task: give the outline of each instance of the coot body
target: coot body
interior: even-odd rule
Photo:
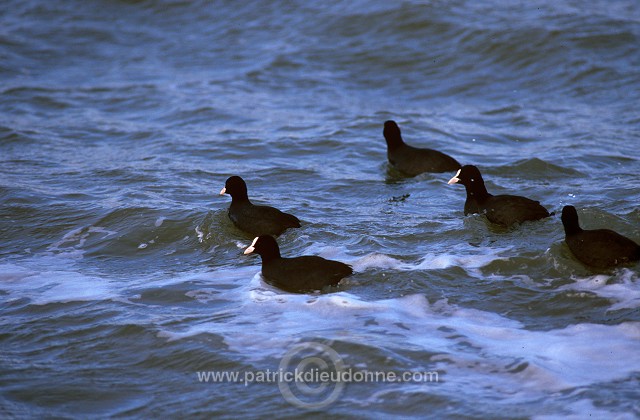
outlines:
[[[464,208],[465,215],[480,213],[485,215],[490,222],[506,227],[527,221],[533,221],[548,217],[551,215],[539,202],[525,197],[514,195],[498,195],[494,196],[487,191],[481,174],[477,167],[470,165],[464,165],[448,183],[450,184],[459,183],[465,185],[467,196]]]
[[[243,254],[258,253],[262,259],[262,275],[269,284],[289,292],[302,293],[320,290],[328,286],[336,286],[343,278],[353,274],[352,268],[348,265],[338,261],[328,260],[318,256],[303,256],[291,258],[285,258],[281,257],[278,245],[274,238],[267,235],[256,237],[252,244],[245,250]]]
[[[232,201],[228,211],[229,217],[236,227],[252,236],[269,235],[279,235],[289,228],[300,228],[300,223],[299,219],[292,215],[283,212],[273,207],[261,205],[255,205],[251,203],[248,197],[246,182],[240,176],[233,176],[228,178],[220,194],[228,194],[232,196]]]
[[[565,206],[562,211],[562,220],[565,232],[565,241],[575,257],[584,264],[596,268],[609,268],[628,263],[640,260],[640,246],[630,239],[614,231],[607,229],[583,230],[579,225],[578,215],[574,206]]]
[[[387,154],[390,164],[407,176],[415,176],[422,173],[428,172],[437,173],[454,171],[462,167],[455,159],[441,152],[431,149],[418,148],[407,145],[402,139],[401,132],[395,121],[389,120],[384,123],[384,128],[383,132],[387,145]]]

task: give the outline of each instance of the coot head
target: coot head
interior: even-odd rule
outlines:
[[[253,253],[257,253],[262,257],[263,261],[271,259],[280,257],[279,247],[276,241],[272,236],[268,235],[263,235],[255,238],[250,246],[245,249],[244,253],[245,255]]]
[[[487,191],[481,174],[478,168],[473,165],[465,165],[457,171],[456,175],[449,180],[447,184],[452,184],[459,183],[465,186],[468,198],[471,197],[478,200],[484,200],[491,196]]]
[[[403,141],[401,136],[401,132],[396,122],[392,120],[387,120],[384,124],[383,134],[387,143],[387,145],[390,150],[398,147],[402,145]]]
[[[574,206],[564,206],[562,212],[561,218],[566,234],[570,234],[577,233],[581,231],[581,229],[579,225],[579,221],[577,212]]]
[[[234,198],[247,198],[247,187],[245,181],[241,177],[237,176],[232,176],[227,179],[224,188],[220,191],[220,195],[227,194],[231,195]]]
[[[459,169],[455,176],[448,181],[448,185],[449,184],[459,183],[467,187],[475,185],[485,184],[484,183],[482,176],[479,170],[476,166],[472,165],[465,165],[460,169]]]

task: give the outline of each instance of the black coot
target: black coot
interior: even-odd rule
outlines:
[[[454,171],[462,167],[455,159],[441,152],[431,149],[416,148],[405,144],[401,136],[401,132],[395,121],[389,120],[384,123],[384,127],[383,134],[387,143],[387,154],[389,162],[397,169],[404,174],[410,176],[414,176],[426,172],[432,172],[437,173]]]
[[[352,268],[348,265],[338,261],[328,260],[318,256],[303,256],[291,258],[282,258],[276,241],[273,237],[265,235],[255,238],[251,245],[245,250],[243,254],[258,253],[262,259],[262,274],[268,283],[286,291],[300,293],[322,290],[325,286],[336,286],[341,279],[352,274]]]
[[[300,228],[300,220],[291,214],[284,213],[275,208],[267,206],[255,205],[251,203],[248,197],[246,183],[240,176],[232,176],[226,180],[225,187],[221,190],[220,195],[227,194],[231,195],[232,199],[228,214],[235,226],[253,236],[268,235],[279,235],[288,228]]]
[[[571,251],[578,260],[587,265],[598,268],[609,268],[618,265],[640,260],[640,246],[633,241],[609,229],[586,230],[580,229],[578,215],[576,209],[572,206],[565,206],[562,211],[562,221],[565,232],[565,241]]]
[[[509,195],[498,195],[494,196],[487,192],[482,176],[478,168],[472,165],[464,165],[456,174],[452,179],[448,181],[448,184],[460,183],[464,185],[466,189],[467,196],[464,208],[465,215],[478,213],[485,214],[488,220],[493,223],[504,226],[509,226],[526,221],[533,221],[548,217],[550,216],[549,212],[539,202],[521,196]]]

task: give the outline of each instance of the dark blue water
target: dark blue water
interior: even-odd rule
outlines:
[[[558,214],[565,204],[577,206],[584,228],[610,227],[640,243],[640,7],[635,0],[577,2],[417,1],[243,2],[221,1],[22,1],[5,1],[0,12],[0,411],[2,418],[67,417],[377,417],[634,418],[640,416],[640,282],[637,265],[596,273],[578,263],[567,248]],[[279,237],[283,255],[317,254],[352,264],[357,273],[329,295],[295,295],[276,290],[261,280],[259,259],[241,255],[252,239],[234,228],[226,214],[230,199],[217,194],[231,174],[245,177],[253,201],[272,204],[301,218],[304,226]],[[408,144],[436,148],[481,168],[491,193],[518,193],[538,200],[557,215],[507,231],[488,226],[482,216],[463,217],[464,188],[445,184],[453,174],[422,175],[407,180],[388,168],[382,128],[386,119],[396,119]],[[329,368],[342,372],[438,373],[435,381],[347,381],[316,392],[297,383],[203,381],[202,372],[260,373],[299,366]]]

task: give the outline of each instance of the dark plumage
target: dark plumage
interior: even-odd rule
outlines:
[[[607,229],[583,230],[579,225],[578,215],[576,209],[572,206],[565,206],[562,211],[562,221],[565,232],[565,241],[573,254],[578,260],[587,265],[598,268],[609,268],[618,265],[640,260],[640,245],[614,231]]]
[[[220,195],[227,194],[231,195],[232,200],[228,213],[229,217],[236,227],[254,236],[267,235],[279,235],[288,228],[300,228],[300,220],[291,214],[284,213],[275,208],[267,206],[255,205],[251,203],[248,197],[246,183],[240,176],[232,176],[226,180],[225,187],[221,190]]]
[[[454,171],[462,167],[455,159],[441,152],[431,149],[416,148],[405,144],[402,138],[400,129],[395,121],[389,120],[384,123],[384,127],[383,134],[387,143],[387,154],[389,162],[397,169],[404,174],[410,176],[414,176],[426,172],[432,172],[437,173]]]
[[[464,208],[465,215],[478,213],[485,214],[488,220],[493,223],[504,226],[509,226],[526,221],[534,221],[550,216],[549,212],[539,202],[521,196],[509,195],[493,195],[487,192],[482,176],[478,168],[472,165],[464,165],[447,184],[460,183],[466,187],[467,196]]]
[[[352,274],[352,268],[348,265],[338,261],[328,260],[318,256],[303,256],[291,258],[282,258],[276,240],[270,236],[258,236],[243,254],[258,253],[262,259],[262,274],[268,283],[286,291],[300,293],[320,290],[327,286],[336,286],[341,279]]]

